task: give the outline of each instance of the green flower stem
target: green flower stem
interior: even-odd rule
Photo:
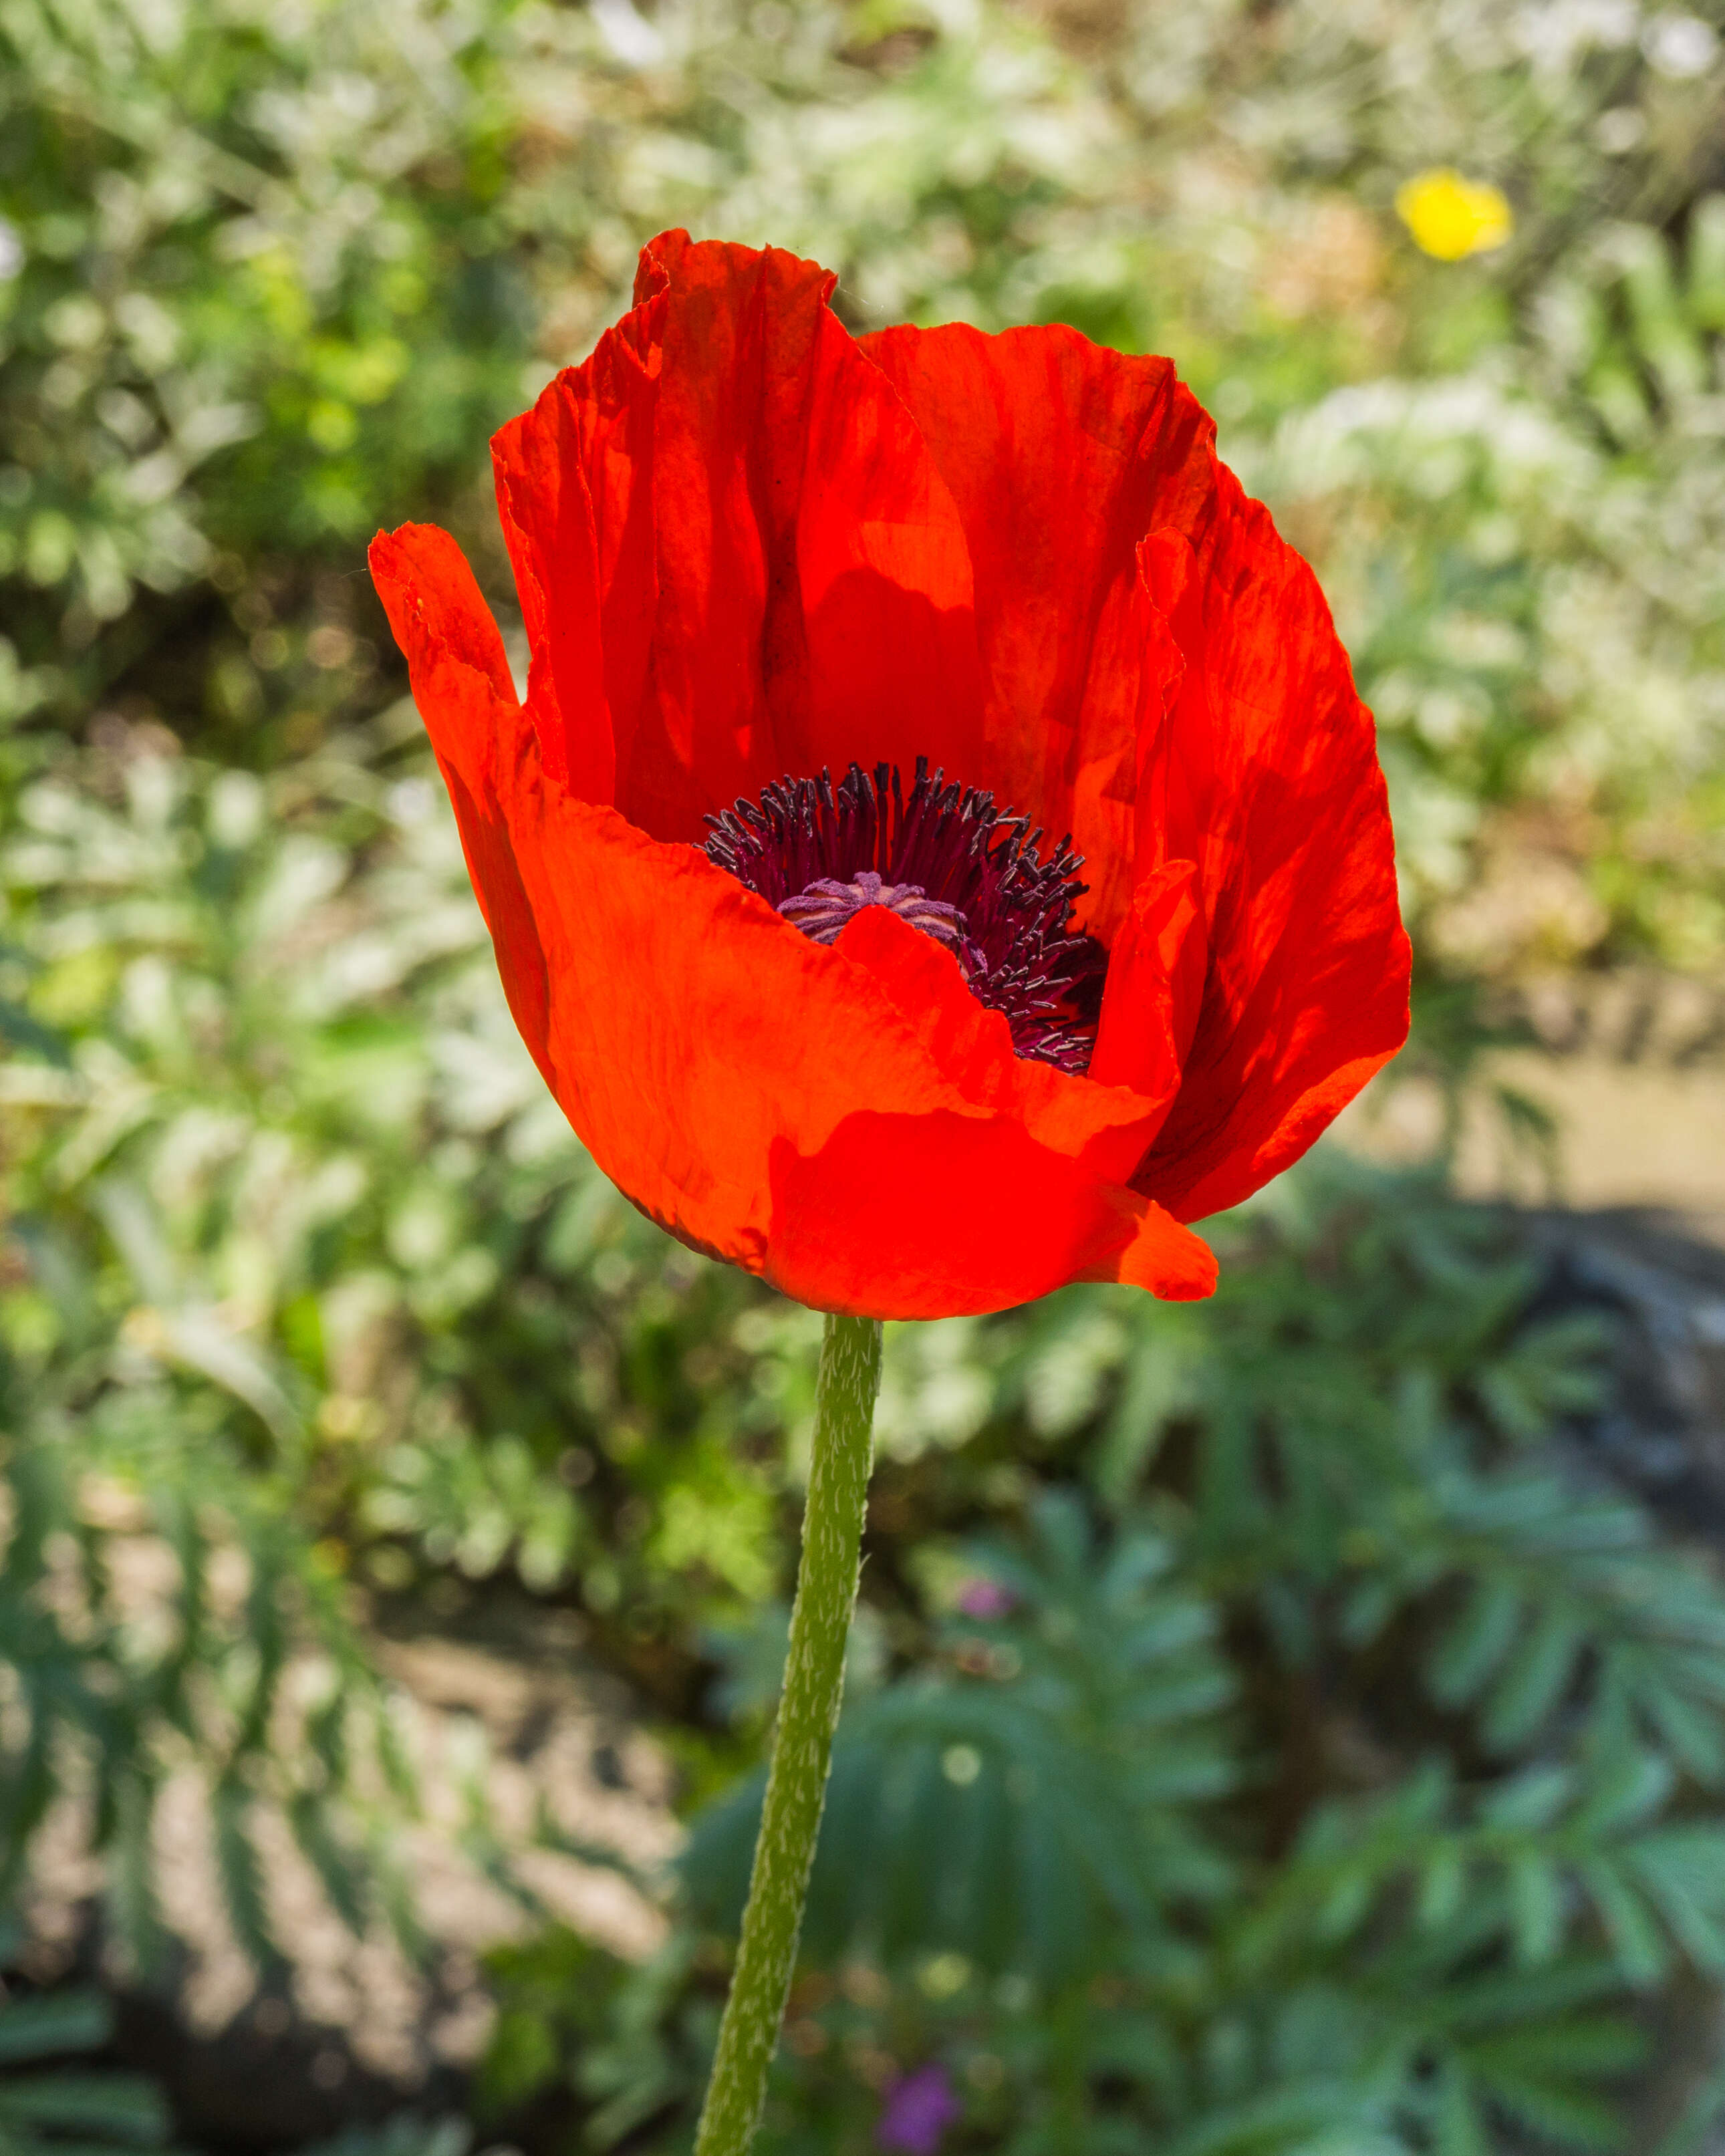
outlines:
[[[872,1417],[880,1373],[881,1326],[878,1320],[828,1316],[819,1371],[812,1464],[783,1695],[736,1965],[696,2139],[696,2156],[746,2156],[759,2122],[796,1958],[798,1935],[826,1789],[832,1742],[841,1699],[847,1640],[858,1585],[861,1534],[870,1465]]]

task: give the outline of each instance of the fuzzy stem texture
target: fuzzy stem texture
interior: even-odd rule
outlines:
[[[826,1789],[833,1735],[840,1706],[848,1635],[858,1586],[860,1541],[870,1462],[872,1417],[880,1371],[881,1326],[877,1320],[828,1316],[819,1364],[812,1463],[783,1690],[737,1960],[696,2140],[696,2156],[746,2156],[759,2122],[796,1958],[798,1934]]]

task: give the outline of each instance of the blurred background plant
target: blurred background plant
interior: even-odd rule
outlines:
[[[482,444],[624,305],[638,244],[665,223],[798,249],[834,266],[848,321],[1064,321],[1122,348],[1168,351],[1219,419],[1224,451],[1318,565],[1380,725],[1419,965],[1416,1038],[1382,1109],[1399,1166],[1332,1148],[1219,1229],[1224,1291],[1196,1311],[1101,1291],[890,1337],[863,1613],[806,1950],[768,2128],[771,2147],[1335,2156],[1621,2146],[1701,2156],[1725,2110],[1725,1643],[1716,1281],[1658,1448],[1636,1443],[1630,1320],[1654,1291],[1527,1214],[1479,1203],[1466,1146],[1483,1103],[1531,1175],[1563,1136],[1493,1055],[1630,983],[1656,986],[1641,1028],[1716,1089],[1725,922],[1725,74],[1717,13],[1606,0],[1194,0],[1192,5],[480,0],[0,0],[0,1149],[7,1179],[0,1277],[0,1897],[18,1913],[0,2020],[0,2139],[459,2156],[475,2133],[539,2151],[685,2146],[721,1987],[783,1632],[815,1321],[664,1241],[599,1179],[542,1091],[505,1012],[449,816],[360,559],[376,525],[432,515],[455,527],[512,622]],[[621,1706],[580,1753],[593,1786],[691,1821],[684,1853],[588,1829],[507,1774],[558,1755],[526,1711],[487,1748],[427,1739],[426,1641],[483,1642],[492,1691],[541,1649]],[[306,1938],[320,1922],[392,1951],[446,2033],[404,2066],[329,2071]],[[243,1974],[189,2040],[187,1872],[205,1876]],[[452,1948],[423,1856],[430,1835],[496,1890],[491,1931]],[[628,1897],[629,1923],[574,1926],[545,1885],[554,1859]],[[323,2092],[315,2118],[279,2100],[285,2071]]]

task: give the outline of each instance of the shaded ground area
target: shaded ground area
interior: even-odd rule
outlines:
[[[1597,1462],[1648,1500],[1680,1532],[1725,1540],[1725,983],[1628,968],[1606,975],[1548,977],[1503,997],[1497,1017],[1540,1044],[1489,1052],[1463,1109],[1455,1178],[1463,1196],[1509,1204],[1548,1274],[1530,1317],[1594,1311],[1609,1326],[1614,1383],[1611,1405],[1577,1433]],[[1369,1093],[1342,1119],[1346,1142],[1379,1158],[1416,1158],[1437,1139],[1445,1111],[1435,1086],[1415,1078]],[[1544,1138],[1503,1108],[1506,1094],[1550,1118]]]
[[[1549,1268],[1545,1286],[1529,1315],[1535,1318],[1561,1311],[1594,1311],[1609,1322],[1615,1383],[1608,1408],[1584,1424],[1579,1435],[1600,1466],[1637,1491],[1677,1531],[1725,1545],[1725,1247],[1698,1233],[1693,1218],[1673,1210],[1625,1208],[1589,1212],[1535,1214],[1528,1217],[1528,1239]]]

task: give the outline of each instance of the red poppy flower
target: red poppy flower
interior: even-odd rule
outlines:
[[[1296,1158],[1405,1038],[1409,968],[1374,735],[1313,576],[1214,454],[1212,424],[1163,359],[1121,357],[1058,326],[984,336],[963,325],[851,337],[829,307],[834,277],[783,252],[692,241],[674,231],[643,251],[634,311],[494,441],[498,497],[531,653],[524,705],[468,564],[442,531],[411,525],[374,542],[371,563],[447,781],[514,1016],[542,1073],[596,1161],[644,1211],[691,1245],[740,1264],[814,1306],[870,1316],[926,1317],[1010,1306],[1073,1279],[1127,1281],[1171,1298],[1209,1293],[1215,1262],[1184,1222],[1236,1204]]]

